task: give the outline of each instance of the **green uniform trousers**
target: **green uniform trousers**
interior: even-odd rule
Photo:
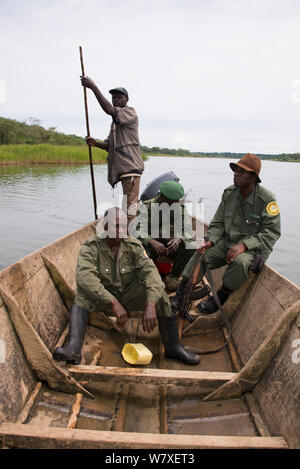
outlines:
[[[238,290],[248,277],[251,263],[256,255],[255,251],[248,250],[238,255],[228,266],[223,275],[223,285],[228,289],[232,291]],[[229,248],[228,247],[224,240],[220,240],[216,245],[206,251],[205,255],[205,260],[211,270],[227,265],[226,260],[226,254]],[[194,262],[194,256],[193,256],[184,270],[183,274],[183,278],[187,279],[191,274]],[[205,274],[205,265],[202,263],[198,280],[199,282]]]
[[[146,306],[146,291],[144,285],[140,282],[136,281],[135,283],[130,284],[128,288],[121,291],[110,291],[114,296],[130,315],[130,311],[143,311]],[[172,316],[172,313],[170,305],[169,298],[165,291],[163,291],[162,295],[156,304],[156,308],[157,316],[162,317],[168,317]],[[95,303],[90,302],[89,312],[96,311],[110,312],[111,306],[105,302],[101,300]],[[76,305],[76,298],[75,303]]]

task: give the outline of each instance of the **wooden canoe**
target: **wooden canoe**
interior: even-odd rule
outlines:
[[[258,277],[252,274],[240,290],[231,296],[225,306],[232,328],[232,339],[227,347],[215,354],[202,355],[200,364],[193,367],[165,358],[157,328],[150,334],[144,333],[140,323],[140,315],[133,313],[124,330],[117,330],[114,320],[101,312],[91,315],[83,349],[83,360],[80,366],[67,366],[52,360],[52,352],[58,344],[62,344],[67,333],[68,311],[74,297],[76,261],[81,244],[95,233],[94,222],[35,252],[0,272],[0,437],[2,447],[33,448],[191,448],[300,448],[299,408],[300,358],[300,289],[267,265]],[[212,349],[222,344],[227,337],[221,316],[219,312],[207,317],[200,316],[192,323],[179,323],[183,344],[204,349]],[[130,366],[122,360],[121,351],[124,343],[134,341],[144,343],[153,353],[152,363],[146,366]],[[219,286],[223,268],[213,272],[215,283]]]

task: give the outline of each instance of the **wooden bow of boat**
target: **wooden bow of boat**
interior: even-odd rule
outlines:
[[[58,344],[62,344],[67,333],[68,311],[75,294],[75,274],[78,252],[82,243],[94,234],[94,222],[24,258],[0,273],[0,338],[3,352],[0,356],[0,433],[3,445],[10,447],[65,448],[300,448],[299,409],[299,363],[292,357],[299,337],[300,289],[266,265],[259,277],[252,275],[239,291],[234,293],[224,306],[231,321],[233,339],[227,347],[214,355],[202,355],[200,364],[193,367],[165,358],[157,329],[150,334],[143,332],[139,315],[132,313],[125,329],[119,331],[114,320],[102,312],[91,315],[83,351],[82,365],[66,367],[52,361],[52,351]],[[192,324],[182,323],[182,344],[191,346],[210,349],[222,344],[227,335],[219,312],[207,317],[199,316]],[[151,365],[130,368],[121,357],[122,346],[128,341],[142,342],[152,350],[154,356]],[[213,272],[216,284],[220,284],[223,268]]]

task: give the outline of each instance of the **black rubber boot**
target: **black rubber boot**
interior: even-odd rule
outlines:
[[[202,313],[207,314],[211,314],[215,312],[219,309],[213,296],[208,299],[209,300],[203,301],[197,305],[197,309]],[[229,296],[231,292],[231,291],[227,289],[223,284],[220,289],[217,293],[218,296],[221,304],[222,305],[225,303]]]
[[[84,340],[86,328],[88,317],[88,312],[84,309],[76,305],[72,305],[70,313],[69,327],[68,342],[66,346],[62,347],[58,347],[54,350],[53,354],[53,358],[58,361],[67,361],[68,364],[72,364],[76,365],[80,364],[81,360],[81,350]]]
[[[171,309],[173,314],[175,315],[179,308],[180,308],[183,298],[186,286],[187,281],[182,279],[178,286],[176,293],[176,295],[171,298],[170,303]]]
[[[165,353],[166,357],[180,360],[190,365],[196,365],[201,361],[198,355],[188,352],[184,348],[181,344],[179,340],[178,327],[177,328],[176,316],[170,317],[158,317],[158,322],[161,339],[165,349]]]

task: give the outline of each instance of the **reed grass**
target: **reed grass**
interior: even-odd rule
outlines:
[[[86,145],[80,146],[58,145],[46,144],[18,144],[16,145],[13,144],[9,145],[0,145],[0,165],[12,165],[27,164],[31,165],[36,164],[89,164],[89,157],[88,148]],[[106,164],[107,152],[96,147],[92,152],[94,164]]]

